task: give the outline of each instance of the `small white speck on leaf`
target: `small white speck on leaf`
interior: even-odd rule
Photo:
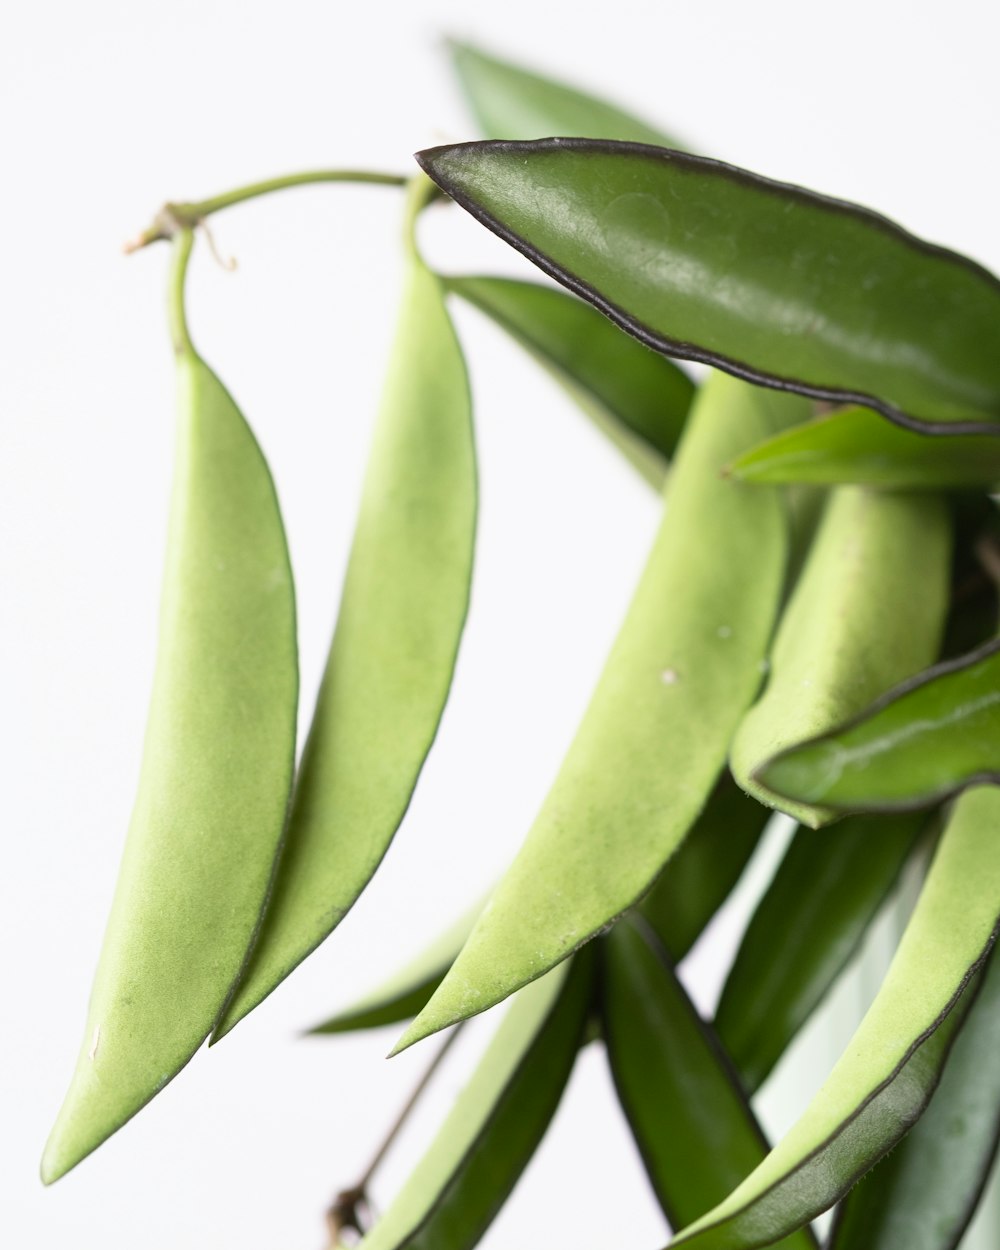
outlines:
[[[675,669],[667,668],[661,672],[660,676],[661,682],[665,685],[675,685],[680,679],[679,674]]]
[[[716,633],[719,638],[724,640],[730,638],[733,632],[731,627],[727,625],[718,626]]]
[[[90,1061],[94,1060],[99,1046],[101,1033],[101,1027],[99,1023],[95,1028],[93,1034],[90,1048],[88,1053],[88,1057]]]

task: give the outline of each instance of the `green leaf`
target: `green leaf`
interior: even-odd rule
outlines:
[[[730,755],[736,780],[759,800],[787,811],[803,823],[816,827],[834,818],[835,812],[812,803],[789,802],[781,789],[762,782],[757,766],[788,746],[833,728],[861,710],[891,685],[921,670],[936,657],[948,603],[950,543],[949,516],[940,498],[875,493],[844,486],[832,493],[805,566],[780,624],[771,659],[771,674],[764,693],[739,726]]]
[[[589,305],[558,290],[533,283],[490,277],[447,278],[447,287],[492,318],[553,373],[582,408],[652,486],[660,490],[666,477],[667,460],[673,453],[694,394],[694,384],[676,365],[627,337]]]
[[[537,1147],[556,1109],[584,1035],[592,991],[592,962],[588,953],[527,988],[514,1001],[483,1058],[429,1148],[398,1195],[363,1242],[364,1250],[463,1250],[475,1244],[498,1211]]]
[[[996,349],[996,327],[1000,319],[1000,281],[967,258],[923,242],[871,211],[702,158],[647,146],[580,139],[552,139],[533,142],[485,142],[439,147],[417,154],[422,167],[448,195],[549,274],[589,300],[636,337],[667,354],[704,361],[758,382],[825,399],[863,403],[906,425],[938,431],[992,432],[1000,420],[1000,353]]]
[[[293,584],[281,519],[269,470],[249,427],[219,380],[185,341],[178,353],[179,431],[160,622],[159,650],[138,788],[122,865],[90,1001],[84,1040],[73,1080],[45,1150],[41,1173],[46,1184],[62,1176],[140,1109],[185,1065],[213,1028],[238,976],[259,923],[285,819],[294,761],[298,677]],[[177,244],[181,276],[189,246]]]
[[[749,923],[722,990],[714,1026],[750,1092],[755,1092],[856,951],[866,931],[887,898],[927,819],[909,815],[852,818],[828,833],[799,827]]]
[[[994,954],[983,973],[982,984],[950,1054],[939,1085],[925,1114],[900,1145],[853,1189],[840,1208],[829,1250],[955,1250],[975,1211],[995,1157],[1000,1134],[1000,962]]]
[[[760,783],[794,801],[819,802],[839,810],[899,810],[931,805],[968,786],[987,780],[1000,780],[1000,642],[995,641],[965,656],[933,667],[886,694],[854,720],[814,740],[801,743],[763,763],[756,775]]]
[[[774,395],[715,374],[699,392],[669,482],[669,505],[633,601],[581,726],[526,841],[435,996],[404,1036],[399,1049],[449,1024],[488,1008],[565,958],[643,896],[692,825],[712,791],[737,722],[760,682],[760,667],[781,594],[788,543],[787,527],[780,497],[722,480],[718,469],[740,446],[801,413],[802,401]]]
[[[729,1197],[672,1242],[702,1250],[755,1250],[790,1232],[830,1206],[903,1136],[922,1112],[940,1075],[953,1034],[969,1001],[965,991],[995,938],[1000,908],[1000,858],[995,855],[996,830],[1000,815],[1000,790],[980,789],[963,796],[954,808],[916,906],[881,989],[840,1061],[795,1126]]]
[[[411,1019],[422,1009],[438,986],[466,940],[482,908],[482,902],[478,902],[400,971],[361,1000],[308,1031],[312,1034],[333,1034],[381,1027]]]
[[[940,489],[968,487],[988,487],[1000,482],[1000,440],[991,435],[933,438],[889,423],[867,408],[850,407],[822,416],[780,434],[747,451],[730,465],[731,474],[740,480],[772,484],[807,483],[824,485],[857,484],[886,489]]]
[[[460,348],[447,314],[440,282],[413,256],[379,422],[377,426],[335,634],[297,783],[288,833],[258,943],[241,986],[215,1033],[218,1040],[280,983],[337,925],[371,878],[402,819],[435,734],[447,698],[468,603],[476,512],[476,474],[468,384]]]
[[[677,963],[685,956],[738,881],[771,815],[768,809],[744,795],[726,770],[722,775],[699,817],[637,909]]]
[[[675,975],[668,954],[647,924],[626,920],[616,926],[602,943],[606,968],[602,987],[602,1025],[612,1077],[658,1201],[674,1229],[691,1222],[725,1197],[765,1156],[769,1146],[725,1053],[711,1028],[701,1019]],[[806,1250],[816,1244],[808,1230],[800,1230],[780,1243],[785,1250]]]
[[[582,91],[489,55],[467,44],[449,40],[452,61],[464,94],[481,131],[488,137],[502,139],[531,139],[551,135],[574,135],[678,146],[675,140],[616,106]]]

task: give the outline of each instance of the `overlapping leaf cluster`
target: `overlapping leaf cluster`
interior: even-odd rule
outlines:
[[[183,418],[157,681],[136,812],[76,1076],[46,1154],[45,1176],[59,1177],[139,1109],[210,1035],[223,1036],[327,936],[366,886],[403,817],[446,700],[467,603],[475,522],[475,462],[464,360],[445,305],[449,293],[479,308],[552,371],[667,504],[637,591],[575,739],[524,844],[490,899],[390,985],[316,1028],[324,1033],[410,1022],[400,1048],[518,995],[428,1155],[364,1242],[374,1250],[464,1250],[479,1238],[542,1138],[584,1040],[597,1035],[675,1244],[714,1250],[815,1246],[811,1219],[839,1202],[831,1250],[945,1250],[959,1243],[996,1152],[999,1123],[1000,968],[990,959],[1000,904],[1000,659],[994,633],[998,555],[990,490],[1000,472],[1000,282],[969,260],[916,239],[874,213],[684,153],[666,135],[595,99],[458,45],[453,60],[488,141],[433,149],[418,160],[442,190],[570,290],[498,277],[435,275],[410,243],[403,309],[326,675],[294,785],[294,609],[281,524],[266,467],[242,417],[188,340],[181,301],[190,231],[178,236],[175,317]],[[882,986],[847,1050],[789,1133],[771,1149],[749,1101],[847,963],[905,867],[925,873],[918,900]],[[773,808],[800,822],[746,929],[711,1022],[694,1009],[675,970],[742,874]],[[714,366],[698,387],[668,356]],[[410,190],[411,225],[431,187],[420,175]]]

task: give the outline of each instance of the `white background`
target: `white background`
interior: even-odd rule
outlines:
[[[459,321],[472,365],[482,466],[482,512],[474,601],[453,698],[409,818],[373,887],[328,945],[215,1051],[204,1053],[134,1121],[50,1192],[40,1189],[35,1163],[70,1074],[133,791],[151,673],[172,444],[172,374],[162,312],[165,249],[123,259],[119,247],[168,198],[198,198],[274,173],[331,164],[408,171],[412,149],[472,135],[438,42],[450,32],[613,96],[710,154],[877,207],[922,234],[1000,269],[997,222],[998,16],[993,0],[927,4],[848,0],[822,7],[781,0],[674,5],[622,0],[601,8],[516,0],[479,12],[453,0],[377,7],[288,0],[280,6],[225,0],[94,0],[8,5],[0,36],[3,263],[0,303],[2,806],[0,1097],[0,1235],[5,1245],[84,1250],[316,1250],[323,1238],[319,1213],[332,1191],[352,1180],[425,1059],[420,1050],[384,1064],[392,1036],[302,1041],[295,1035],[389,971],[485,886],[514,851],[558,763],[628,599],[656,520],[656,502],[532,367],[471,313]],[[331,626],[396,299],[399,194],[332,187],[299,192],[231,211],[213,222],[219,249],[240,259],[236,275],[197,255],[189,286],[195,340],[243,406],[271,461],[284,507],[298,582],[305,711],[315,688]],[[587,1054],[547,1148],[491,1235],[490,1246],[656,1247],[665,1237],[608,1096],[599,1053]],[[527,272],[524,264],[454,210],[436,210],[424,233],[431,258],[442,266]],[[383,1200],[460,1079],[446,1075],[383,1179]],[[695,992],[708,1000],[731,923],[695,964]]]

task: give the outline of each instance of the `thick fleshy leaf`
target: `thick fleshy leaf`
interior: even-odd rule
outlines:
[[[702,1250],[754,1250],[788,1233],[829,1207],[903,1136],[923,1110],[939,1078],[953,1033],[969,1000],[968,986],[995,939],[1000,909],[1000,859],[995,853],[997,823],[1000,819],[1000,790],[983,788],[963,796],[955,806],[918,901],[882,987],[845,1052],[796,1125],[731,1195],[672,1242]]]
[[[673,960],[679,962],[687,953],[736,884],[750,858],[771,815],[769,810],[743,794],[726,769],[692,828],[638,908],[640,913],[653,929]]]
[[[483,1058],[429,1148],[398,1195],[362,1243],[364,1250],[463,1250],[475,1245],[527,1165],[556,1109],[584,1035],[592,994],[592,960],[589,952],[527,988],[513,1003]]]
[[[1000,780],[1000,642],[993,642],[971,654],[935,667],[889,692],[853,721],[811,741],[797,745],[765,762],[756,772],[760,783],[791,800],[822,804],[840,810],[899,810],[929,805],[979,781]]]
[[[937,439],[887,422],[868,408],[850,407],[822,416],[775,436],[740,456],[729,468],[738,480],[772,484],[803,483],[823,485],[856,484],[886,489],[918,489],[937,490],[966,487],[988,487],[1000,482],[1000,439],[993,435],[960,435]]]
[[[570,135],[635,141],[677,147],[676,141],[657,129],[610,103],[573,87],[487,54],[467,44],[453,41],[449,44],[453,63],[463,92],[482,133],[492,139],[531,139],[554,135]]]
[[[761,431],[794,420],[803,403],[714,374],[699,392],[670,478],[668,507],[638,588],[582,724],[527,839],[437,993],[406,1034],[400,1047],[490,1006],[564,959],[642,897],[695,821],[713,789],[735,726],[759,685],[761,663],[780,599],[788,542],[781,497],[723,480],[718,469],[736,447],[744,446]]]
[[[833,491],[802,572],[781,622],[773,648],[769,680],[764,693],[740,725],[732,746],[731,761],[736,780],[762,802],[781,807],[806,825],[817,826],[836,817],[831,809],[782,799],[755,774],[757,767],[787,746],[831,729],[859,712],[888,687],[923,669],[936,658],[948,604],[950,541],[949,516],[938,497],[877,493],[850,486]]]
[[[285,820],[294,764],[297,676],[294,593],[282,524],[269,470],[247,424],[221,383],[186,341],[178,350],[179,425],[157,664],[138,788],[122,865],[90,1001],[85,1035],[75,1075],[45,1151],[41,1174],[47,1183],[64,1174],[141,1108],[182,1068],[212,1030],[239,973],[258,925]],[[188,248],[183,239],[176,245],[181,276]]]
[[[491,317],[555,375],[575,400],[647,480],[659,490],[666,477],[667,458],[673,454],[694,394],[694,384],[676,365],[621,332],[591,306],[557,289],[538,284],[496,277],[463,277],[447,279],[447,287]]]
[[[746,1095],[712,1029],[701,1019],[674,973],[668,953],[648,926],[625,919],[602,942],[605,970],[602,986],[602,1028],[616,1089],[660,1205],[674,1229],[689,1223],[726,1197],[765,1156],[769,1145],[750,1107]],[[778,1243],[786,1250],[807,1250],[817,1243],[805,1228]]]
[[[468,602],[476,512],[476,471],[467,376],[439,281],[414,257],[411,262],[396,341],[370,460],[333,643],[298,778],[287,837],[258,942],[242,982],[215,1035],[222,1037],[333,930],[371,878],[405,813],[447,699]]]
[[[550,139],[531,142],[485,142],[438,147],[418,154],[419,163],[448,195],[549,274],[592,302],[631,333],[666,354],[704,361],[758,382],[830,400],[863,403],[904,424],[940,431],[994,432],[1000,420],[1000,360],[996,328],[1000,319],[1000,280],[968,259],[922,241],[869,210],[715,162],[651,146],[580,139]]]
[[[983,974],[982,983],[946,1064],[941,1081],[925,1114],[897,1148],[853,1189],[840,1208],[829,1250],[955,1250],[970,1222],[989,1175],[1000,1138],[1000,963],[994,954]]]
[[[380,1027],[412,1019],[426,1004],[463,946],[482,908],[480,901],[396,974],[363,998],[310,1030],[310,1034],[333,1034]]]
[[[858,948],[865,932],[889,894],[926,820],[923,816],[852,817],[827,833],[799,827],[749,923],[722,991],[714,1026],[750,1092],[756,1091]]]

